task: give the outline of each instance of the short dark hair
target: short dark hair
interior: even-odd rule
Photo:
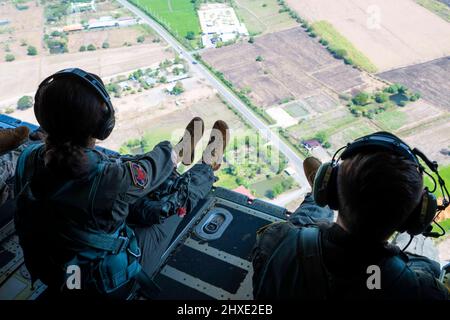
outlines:
[[[96,92],[80,79],[68,76],[55,79],[42,87],[36,92],[35,99],[34,112],[39,123],[47,135],[44,161],[47,167],[59,175],[71,178],[83,176],[88,172],[87,160],[84,149],[95,134],[100,122],[104,120],[107,110],[106,105]],[[103,83],[98,76],[92,74],[99,82]]]
[[[342,162],[339,168],[338,181],[339,215],[346,228],[353,234],[377,241],[386,239],[404,223],[409,215],[418,204],[423,188],[423,180],[421,172],[415,163],[403,157],[387,152],[360,153]]]

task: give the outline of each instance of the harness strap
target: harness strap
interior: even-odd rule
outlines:
[[[299,230],[298,235],[298,251],[304,277],[303,276],[307,294],[308,292],[308,299],[327,299],[328,288],[327,277],[325,273],[322,256],[320,230],[315,227],[304,227]]]
[[[79,228],[66,228],[61,232],[57,232],[60,236],[70,241],[96,249],[102,250],[116,254],[123,251],[128,248],[129,238],[120,236],[118,237],[114,235],[94,233],[83,230]]]

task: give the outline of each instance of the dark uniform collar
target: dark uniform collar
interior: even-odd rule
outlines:
[[[354,236],[345,231],[342,227],[335,223],[324,223],[319,225],[322,232],[322,246],[324,262],[328,270],[333,273],[343,275],[358,272],[365,272],[367,265],[376,264],[385,259],[402,253],[398,247],[391,245],[387,242],[371,242]]]

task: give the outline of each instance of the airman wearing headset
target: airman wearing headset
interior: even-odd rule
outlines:
[[[258,231],[257,242],[253,252],[254,277],[253,275],[254,295],[257,299],[449,299],[449,292],[439,280],[440,268],[438,263],[422,256],[407,253],[388,242],[395,232],[407,232],[412,238],[417,235],[434,236],[443,235],[431,231],[431,224],[439,212],[449,205],[449,194],[444,182],[438,174],[437,164],[429,160],[418,149],[412,149],[396,136],[386,132],[379,132],[358,139],[337,151],[331,162],[322,164],[318,159],[310,157],[304,161],[305,174],[313,190],[286,222],[271,224]],[[445,199],[439,206],[433,193],[423,186],[424,163],[438,177],[434,187],[440,187]],[[333,223],[333,209],[338,211],[337,220]]]
[[[49,286],[50,292],[53,296],[127,298],[139,283],[145,295],[154,295],[156,289],[149,276],[154,272],[180,221],[210,190],[215,179],[213,171],[219,168],[228,139],[228,126],[221,120],[214,124],[209,143],[201,162],[196,164],[186,173],[180,176],[175,169],[179,162],[189,166],[194,158],[194,150],[204,131],[203,119],[194,118],[187,127],[184,135],[178,144],[173,146],[167,141],[159,143],[151,152],[136,156],[109,156],[95,149],[96,139],[103,140],[109,136],[115,126],[115,114],[108,94],[100,78],[77,68],[63,70],[50,76],[41,83],[36,93],[34,110],[37,119],[45,135],[45,143],[32,145],[23,151],[18,161],[15,177],[15,191],[17,202],[15,225],[24,254],[25,263],[34,281],[39,279]],[[147,196],[165,185],[162,199],[156,203]],[[78,282],[71,278],[73,270],[79,270]]]

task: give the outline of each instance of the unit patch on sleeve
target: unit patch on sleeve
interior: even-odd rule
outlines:
[[[144,170],[142,166],[136,163],[130,161],[128,163],[133,181],[134,185],[141,188],[145,188],[147,186],[148,182],[148,176],[146,171]]]

